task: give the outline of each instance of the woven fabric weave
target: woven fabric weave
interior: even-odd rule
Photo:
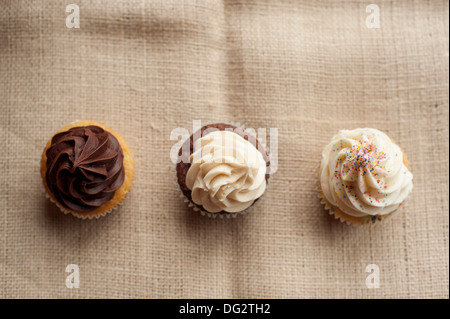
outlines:
[[[284,1],[170,0],[166,1],[110,0],[98,1],[4,0],[0,2],[0,296],[4,298],[431,298],[449,298],[449,1],[376,1],[380,9],[380,28],[367,28],[367,1]],[[174,181],[175,165],[170,161],[171,131],[178,127],[192,130],[193,120],[239,122],[253,128],[278,128],[278,168],[256,210],[234,219],[211,219],[189,212]],[[317,171],[322,149],[338,130],[359,127],[374,127],[387,133],[406,152],[414,177],[414,191],[396,214],[374,227],[350,227],[329,217],[317,197]],[[54,204],[47,200],[39,172],[40,157],[46,143],[58,129],[71,122],[85,119],[101,122],[123,135],[132,150],[136,164],[135,183],[120,209],[98,220],[82,220],[60,213]],[[65,285],[67,264],[80,265],[80,289],[68,289]],[[366,288],[366,265],[377,264],[380,270],[380,289]],[[76,3],[80,9],[80,28],[66,28],[66,5]]]

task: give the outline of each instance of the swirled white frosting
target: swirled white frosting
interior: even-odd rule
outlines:
[[[384,133],[376,129],[362,128],[353,130],[341,130],[333,137],[331,143],[327,145],[323,151],[320,172],[320,184],[323,195],[330,204],[339,208],[342,212],[355,217],[361,217],[369,215],[384,215],[395,211],[413,189],[412,174],[404,164],[402,150]]]
[[[194,144],[194,151],[190,158],[191,165],[186,176],[186,185],[191,191],[192,201],[212,213],[223,211],[231,213],[242,211],[252,205],[254,201],[264,193],[266,186],[265,174],[266,170],[266,163],[262,155],[255,146],[237,134],[230,131],[214,131],[196,140]]]

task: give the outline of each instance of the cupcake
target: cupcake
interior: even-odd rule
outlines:
[[[134,162],[129,147],[121,136],[104,125],[91,121],[81,121],[67,125],[57,132],[48,142],[43,152],[41,160],[41,174],[46,192],[51,201],[55,203],[62,212],[71,214],[80,218],[92,218],[104,215],[119,205],[126,196],[130,189],[134,173]]]
[[[257,139],[240,128],[230,124],[218,123],[204,126],[183,143],[178,153],[179,159],[176,167],[178,184],[186,200],[194,210],[199,211],[204,215],[211,217],[224,216],[228,217],[247,212],[250,207],[264,194],[269,177],[269,167],[270,161],[265,149]]]
[[[413,187],[412,178],[407,159],[402,150],[384,133],[378,130],[369,128],[361,128],[353,130],[341,130],[332,138],[330,143],[323,150],[319,174],[319,185],[320,197],[327,210],[339,220],[348,224],[359,225],[373,224],[386,218],[398,209],[411,192]]]

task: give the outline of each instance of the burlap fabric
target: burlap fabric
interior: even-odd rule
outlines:
[[[1,0],[0,13],[0,298],[34,297],[77,298],[100,297],[201,298],[335,298],[339,297],[384,298],[449,297],[449,67],[448,1],[376,1],[380,9],[380,29],[368,29],[366,23],[368,1],[129,1],[33,1]],[[179,127],[191,129],[193,120],[215,120],[238,121],[254,128],[278,128],[278,169],[256,211],[230,220],[210,219],[188,212],[174,183],[175,168],[170,159],[172,129]],[[340,128],[374,127],[386,132],[406,151],[414,176],[414,193],[393,217],[374,228],[353,228],[333,220],[320,205],[316,189],[316,171],[323,147]],[[40,155],[48,139],[61,127],[81,118],[102,122],[122,134],[132,149],[136,163],[135,185],[122,207],[104,218],[88,221],[64,215],[46,198],[39,173]],[[66,29],[66,4],[77,3],[80,8],[80,29]],[[80,288],[68,289],[65,285],[67,264],[80,265]],[[365,269],[371,263],[380,268],[380,289],[367,289]]]

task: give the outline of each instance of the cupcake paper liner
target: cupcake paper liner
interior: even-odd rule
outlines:
[[[175,173],[174,176],[174,183],[178,189],[180,198],[182,198],[187,207],[193,212],[199,213],[203,216],[211,218],[218,218],[222,219],[227,218],[235,218],[239,215],[245,215],[253,211],[260,201],[264,194],[256,200],[251,206],[244,210],[240,212],[232,213],[220,213],[212,213],[200,208],[185,196],[181,190]],[[222,123],[235,126],[245,131],[246,127],[239,122],[217,121],[206,121],[202,123],[202,127],[209,125],[218,123]],[[264,144],[256,135],[255,137],[258,141],[263,147],[268,154],[270,154],[265,142]],[[267,183],[265,193],[269,187],[269,183]],[[193,135],[196,132],[192,132]],[[272,174],[270,177],[272,178]]]
[[[46,190],[45,195],[47,199],[48,199],[57,206],[60,210],[60,211],[66,215],[70,214],[77,218],[85,220],[86,219],[92,220],[93,219],[98,219],[101,217],[106,215],[115,210],[120,206],[123,205],[123,200],[111,209],[104,212],[93,215],[91,214],[90,216],[89,212],[83,213],[76,212],[68,210],[51,197]],[[127,194],[129,193],[128,191]]]

